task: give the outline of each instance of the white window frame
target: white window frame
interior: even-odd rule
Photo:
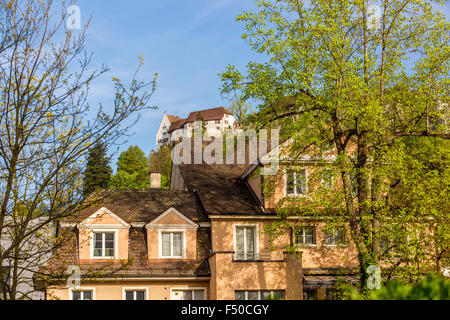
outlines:
[[[117,259],[118,255],[118,230],[114,229],[93,229],[91,230],[90,239],[90,245],[91,249],[90,252],[90,259],[108,260]],[[95,239],[94,234],[97,233],[114,233],[114,256],[110,257],[104,257],[94,256],[95,244]],[[104,242],[103,241],[103,245],[104,247]],[[103,254],[104,252],[104,248],[103,249]]]
[[[273,296],[275,291],[284,291],[284,299],[286,296],[286,290],[281,289],[277,290],[276,289],[270,290],[264,290],[259,289],[255,290],[235,290],[235,294],[236,296],[236,291],[243,291],[244,293],[245,299],[240,301],[250,301],[252,300],[248,300],[248,295],[249,291],[257,291],[258,295],[258,299],[254,301],[265,301],[263,300],[262,299],[262,293],[265,292],[269,291],[271,292],[271,296]],[[236,298],[235,299],[236,301]]]
[[[255,229],[255,235],[254,239],[255,243],[255,254],[254,260],[257,260],[259,257],[259,225],[257,224],[234,224],[233,227],[233,233],[234,231],[233,237],[234,255],[236,258],[237,252],[237,228],[240,227],[254,227]],[[244,235],[244,240],[245,242],[246,241],[246,237]],[[244,242],[244,247],[246,246]],[[241,261],[245,261],[245,258],[244,260]],[[248,260],[251,261],[253,260]]]
[[[317,245],[317,227],[315,226],[296,226],[298,227],[294,227],[294,245],[300,247],[310,246],[311,247],[316,247]],[[313,230],[314,243],[297,243],[296,241],[296,237],[299,235],[297,234],[295,229],[297,229],[301,228],[303,229],[303,241],[305,241],[305,234],[304,229],[307,228],[313,228],[314,232]]]
[[[91,291],[92,299],[90,300],[96,300],[96,288],[94,287],[82,287],[78,288],[70,288],[69,291],[69,299],[72,300],[73,300],[73,292],[76,291]],[[80,300],[84,301],[83,299]]]
[[[173,291],[200,291],[200,290],[204,292],[204,300],[208,300],[207,293],[207,288],[205,287],[172,287],[174,288],[170,288],[170,300],[172,300]],[[191,300],[194,301],[201,301],[199,300]]]
[[[308,186],[309,178],[309,173],[307,168],[303,167],[298,167],[300,168],[294,168],[291,170],[286,170],[285,168],[284,175],[284,196],[287,197],[306,197],[308,194],[309,190]],[[297,182],[296,184],[297,177],[297,172],[304,170],[305,172],[305,193],[297,193]],[[292,172],[294,172],[294,185],[295,193],[291,194],[288,193],[288,174]]]
[[[186,233],[185,229],[159,229],[158,236],[159,254],[159,258],[162,259],[184,259],[186,256]],[[182,255],[180,256],[163,256],[162,247],[162,233],[182,233],[182,242],[183,240],[182,249]],[[173,248],[172,240],[174,239],[171,235],[171,244]],[[172,247],[171,251],[174,251]]]
[[[149,300],[149,293],[148,287],[122,287],[122,300],[126,300],[126,292],[129,291],[134,291],[132,292],[139,291],[143,291],[145,292],[144,296],[144,300]],[[134,292],[134,297],[133,301],[136,301],[136,295]]]

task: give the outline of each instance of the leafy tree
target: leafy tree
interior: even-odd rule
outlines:
[[[362,299],[377,300],[450,300],[450,281],[440,275],[434,275],[430,274],[424,279],[419,280],[417,283],[411,284],[405,284],[398,281],[393,281],[388,283],[382,288],[378,290],[372,290],[367,297],[359,295],[355,290],[351,295],[351,299],[358,300]]]
[[[235,116],[237,121],[240,125],[243,124],[248,115],[250,114],[251,110],[251,106],[250,104],[243,101],[242,102],[240,98],[235,98],[232,102],[232,103],[229,109],[233,114]]]
[[[207,137],[208,133],[207,128],[207,124],[201,111],[196,114],[196,123],[194,123],[194,127],[195,132],[197,132],[197,134],[201,133],[203,137]],[[197,125],[201,125],[201,129],[200,127],[195,127],[195,126],[199,126]]]
[[[108,145],[117,144],[137,119],[140,112],[149,109],[147,105],[156,87],[156,77],[150,85],[150,90],[146,91],[149,84],[138,81],[137,77],[142,61],[127,86],[114,77],[112,84],[115,92],[110,102],[111,108],[104,110],[100,105],[97,111],[87,103],[89,89],[97,79],[108,71],[107,66],[95,71],[89,68],[92,55],[84,52],[84,42],[88,25],[82,26],[81,30],[67,30],[64,25],[68,17],[54,1],[10,0],[0,0],[0,116],[0,238],[2,242],[0,252],[0,265],[9,267],[9,285],[5,286],[3,268],[0,268],[1,299],[27,299],[32,292],[23,292],[20,286],[29,276],[28,271],[45,264],[50,253],[64,242],[63,234],[54,232],[54,225],[77,213],[83,206],[83,179],[85,168],[83,161],[87,156],[91,147],[100,141]],[[70,6],[74,1],[68,1],[65,5]]]
[[[222,73],[223,93],[241,92],[243,99],[259,100],[258,113],[250,117],[249,122],[262,127],[282,124],[293,136],[294,142],[290,151],[293,157],[308,150],[313,156],[322,157],[332,144],[337,158],[333,165],[327,167],[338,181],[337,188],[323,188],[303,199],[291,199],[281,203],[280,213],[317,214],[328,213],[332,218],[330,224],[348,224],[350,237],[356,245],[360,270],[360,284],[362,291],[366,292],[369,266],[379,265],[383,258],[383,233],[398,239],[397,246],[409,259],[389,259],[390,269],[412,279],[418,277],[418,270],[439,266],[448,248],[444,235],[449,223],[448,211],[449,203],[448,144],[444,141],[450,137],[447,121],[449,117],[448,96],[450,47],[448,34],[450,27],[443,14],[434,8],[430,0],[382,1],[375,11],[368,0],[313,0],[306,3],[296,0],[272,1],[257,0],[258,12],[244,11],[236,20],[245,24],[246,31],[243,36],[254,50],[269,56],[266,63],[252,62],[248,64],[246,73],[239,72],[236,67],[230,66]],[[433,166],[426,167],[412,155],[407,140],[414,137],[420,140],[433,138],[430,143],[434,144]],[[435,252],[436,236],[443,246]],[[436,225],[446,226],[434,233]],[[418,269],[414,262],[426,263]],[[402,198],[401,203],[395,203],[394,198]]]
[[[109,164],[110,161],[106,154],[106,148],[105,144],[99,141],[92,147],[90,151],[88,156],[86,168],[84,176],[84,187],[83,191],[84,197],[86,197],[93,192],[98,189],[107,189],[112,173],[112,169]]]
[[[170,181],[172,165],[172,146],[163,146],[156,152],[152,152],[150,155],[150,171],[156,171],[162,173],[161,180],[161,188],[165,189],[169,189],[170,185]]]
[[[117,173],[110,179],[110,189],[145,189],[149,187],[149,167],[148,160],[143,151],[137,146],[130,146],[127,150],[121,153],[118,159],[117,166]]]

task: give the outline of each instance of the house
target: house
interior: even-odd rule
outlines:
[[[49,260],[51,256],[50,251],[54,242],[55,226],[53,222],[49,222],[47,217],[41,216],[30,220],[27,225],[21,223],[20,227],[24,227],[26,232],[30,232],[33,228],[39,228],[39,231],[33,232],[30,236],[23,238],[19,235],[20,246],[20,250],[11,250],[13,241],[18,240],[14,236],[18,230],[18,226],[14,225],[13,221],[10,217],[6,217],[3,224],[0,241],[0,252],[10,251],[2,260],[1,266],[0,289],[0,301],[6,296],[7,299],[24,300],[43,300],[45,297],[44,292],[35,287],[34,276],[38,270],[40,265],[45,265]]]
[[[100,199],[60,226],[71,235],[67,245],[55,253],[48,267],[51,274],[62,276],[69,265],[79,266],[81,270],[81,286],[69,286],[62,277],[46,289],[47,299],[170,300],[174,299],[251,300],[272,298],[291,299],[335,299],[335,285],[338,279],[355,283],[358,264],[356,249],[346,233],[345,226],[332,230],[326,229],[324,221],[315,217],[289,216],[293,227],[274,239],[263,231],[281,219],[274,209],[283,198],[308,196],[308,178],[319,165],[318,160],[306,155],[294,166],[289,165],[294,160],[281,157],[279,173],[269,179],[275,180],[274,193],[264,191],[266,177],[260,174],[260,168],[268,165],[264,157],[253,163],[239,164],[173,164],[170,190],[160,190],[160,173],[151,173],[150,190],[120,190],[93,195]]]
[[[262,176],[259,169],[271,165],[267,160],[271,153],[254,163],[242,165],[227,165],[185,164],[173,166],[171,188],[177,190],[192,190],[197,193],[211,224],[211,240],[212,254],[208,260],[212,277],[210,287],[212,297],[216,299],[249,299],[262,298],[268,292],[274,292],[288,299],[334,299],[336,294],[335,285],[340,280],[350,283],[357,283],[358,264],[356,247],[350,240],[346,229],[328,230],[325,222],[316,217],[296,216],[289,217],[293,228],[274,240],[264,233],[264,229],[281,220],[276,211],[277,204],[284,198],[302,197],[307,195],[308,178],[322,161],[306,155],[295,160],[281,154],[279,170],[277,176]],[[273,192],[265,192],[264,185],[271,185],[263,181],[273,179]],[[297,253],[290,256],[285,250],[289,247],[296,247]],[[294,264],[294,278],[285,277]],[[289,146],[290,140],[281,146]]]
[[[159,127],[156,134],[156,146],[158,150],[161,146],[169,145],[169,136],[168,131],[171,125],[175,122],[182,120],[182,119],[177,116],[172,115],[168,115],[165,111]]]
[[[195,124],[195,122],[202,122],[207,136],[212,137],[217,137],[223,135],[224,132],[235,129],[237,122],[231,111],[223,107],[215,108],[191,112],[187,118],[176,121],[172,123],[168,131],[170,141],[174,142],[178,141],[182,137],[192,137]]]

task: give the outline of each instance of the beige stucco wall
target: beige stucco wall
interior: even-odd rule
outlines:
[[[148,300],[170,300],[170,296],[171,290],[180,289],[199,289],[204,288],[206,291],[206,297],[209,298],[208,281],[186,281],[180,280],[178,281],[125,281],[118,283],[117,281],[109,283],[105,282],[91,283],[82,284],[80,290],[84,288],[91,289],[93,288],[95,292],[95,300],[123,300],[123,288],[148,289]],[[52,287],[47,290],[47,300],[69,300],[70,294],[70,290],[65,287]]]
[[[346,234],[347,243],[345,245],[335,246],[327,246],[324,244],[325,236],[324,228],[326,227],[326,224],[322,222],[309,222],[305,223],[302,223],[303,226],[314,225],[316,232],[316,244],[311,246],[307,245],[297,247],[302,253],[302,264],[303,268],[322,268],[326,269],[343,268],[354,268],[358,267],[357,251],[354,243],[349,239],[348,227]],[[294,226],[297,223],[293,223]]]
[[[216,254],[209,259],[216,267],[215,277],[216,279],[214,289],[210,290],[216,295],[211,298],[219,300],[235,300],[235,290],[285,290],[286,286],[286,268],[284,262],[232,262],[232,254]]]
[[[212,267],[211,271],[214,271],[214,280],[210,284],[210,291],[211,299],[216,300],[235,300],[235,290],[284,290],[286,295],[286,299],[302,299],[301,267],[300,263],[294,273],[288,269],[288,261],[269,261],[247,262],[234,262],[232,254],[224,253],[217,253],[209,258],[209,262]]]
[[[256,225],[259,231],[258,242],[259,251],[263,256],[268,255],[275,259],[281,257],[286,248],[291,245],[291,236],[288,229],[280,236],[272,239],[272,243],[269,235],[263,233],[264,227],[269,227],[278,219],[225,219],[212,219],[212,246],[213,252],[228,252],[235,251],[234,244],[234,226],[239,225]],[[346,236],[348,240],[348,244],[336,247],[324,245],[324,229],[326,225],[324,222],[307,222],[302,224],[303,226],[314,225],[316,228],[316,245],[312,246],[301,246],[296,249],[302,252],[302,264],[303,268],[354,268],[358,266],[357,251],[354,243],[350,241],[348,231]],[[298,222],[292,220],[292,226],[298,225]]]
[[[269,235],[263,233],[265,225],[267,228],[272,224],[274,220],[260,219],[235,219],[217,220],[213,219],[211,220],[212,248],[214,252],[223,251],[234,251],[234,230],[235,226],[243,226],[247,225],[252,226],[257,226],[257,230],[259,231],[258,240],[258,249],[260,253],[265,253],[279,256],[290,243],[290,238],[288,234],[275,239],[271,244]],[[275,249],[277,250],[270,250]]]
[[[211,271],[210,293],[212,299],[225,300],[229,299],[234,300],[236,290],[285,290],[287,299],[301,299],[301,261],[298,265],[297,270],[288,271],[288,263],[285,259],[283,252],[290,243],[290,238],[288,234],[275,239],[271,245],[270,241],[270,237],[262,232],[265,226],[270,226],[273,220],[251,219],[216,220],[212,218],[212,246],[214,254],[209,260]],[[258,250],[260,254],[260,259],[265,261],[249,262],[241,262],[233,261],[234,243],[234,234],[235,226],[246,226],[244,225],[256,226],[259,233],[258,238]]]

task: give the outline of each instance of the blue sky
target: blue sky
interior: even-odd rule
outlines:
[[[105,107],[112,104],[113,93],[112,76],[125,80],[130,78],[138,64],[138,55],[142,55],[146,62],[140,73],[140,80],[151,81],[155,72],[159,74],[158,86],[150,104],[157,105],[159,109],[146,111],[132,131],[133,135],[118,151],[123,151],[130,145],[138,145],[147,155],[155,146],[155,134],[164,111],[184,117],[194,110],[222,106],[228,107],[230,103],[227,97],[221,97],[220,92],[221,83],[218,75],[229,64],[237,65],[240,70],[250,61],[261,61],[265,57],[255,54],[241,37],[243,26],[235,21],[236,16],[243,11],[255,8],[253,0],[133,0],[127,1],[79,0],[77,4],[80,8],[83,23],[92,15],[92,21],[88,30],[86,49],[95,53],[91,68],[99,67],[103,63],[109,66],[111,71],[91,85],[90,102],[94,105],[102,102]],[[448,4],[445,9],[446,17],[450,17]],[[111,162],[114,168],[117,157],[117,153]]]
[[[98,67],[103,63],[109,66],[111,71],[91,85],[90,100],[92,104],[103,103],[105,107],[111,104],[113,93],[112,76],[126,81],[131,76],[138,64],[138,55],[142,55],[145,60],[145,64],[139,75],[140,80],[151,81],[155,72],[159,74],[158,87],[149,104],[158,106],[158,110],[147,110],[132,131],[134,134],[120,150],[124,150],[130,145],[138,145],[147,155],[155,146],[155,135],[164,111],[184,117],[194,110],[220,106],[229,106],[230,102],[227,97],[221,97],[220,92],[221,83],[218,74],[223,71],[228,63],[243,67],[251,60],[262,60],[249,47],[241,37],[242,25],[235,22],[235,17],[244,10],[255,7],[252,0],[201,0],[117,1],[79,0],[83,22],[92,15],[92,21],[89,27],[86,48],[95,54],[91,67]]]

